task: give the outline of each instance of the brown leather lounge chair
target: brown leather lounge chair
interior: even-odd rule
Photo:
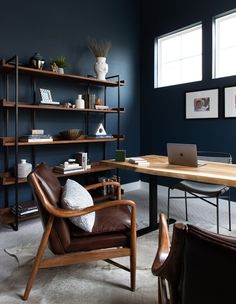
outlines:
[[[155,276],[158,276],[158,304],[212,304],[235,303],[235,294],[234,290],[235,286],[236,260],[236,238],[221,235],[209,232],[190,225],[175,224],[172,238],[171,247],[165,215],[161,213],[160,218],[160,230],[158,251],[152,266],[152,271]]]
[[[60,201],[62,188],[58,180],[49,168],[44,164],[39,164],[27,178],[33,190],[34,197],[37,202],[41,218],[44,228],[44,232],[33,264],[32,269],[23,297],[24,300],[27,300],[35,278],[39,269],[53,267],[68,265],[91,261],[103,260],[130,272],[131,286],[131,290],[135,291],[136,267],[136,206],[133,201],[120,199],[120,183],[113,183],[118,189],[118,200],[98,204],[94,206],[78,210],[65,210],[60,207]],[[71,223],[68,218],[87,214],[94,211],[96,212],[95,222],[92,232],[86,232]],[[130,269],[110,260],[112,258],[123,257],[130,256]],[[54,254],[54,257],[46,258],[43,257],[47,244]],[[87,190],[95,189],[101,186],[110,184],[113,182],[107,182],[86,186]],[[78,289],[79,287],[79,277],[78,279]]]

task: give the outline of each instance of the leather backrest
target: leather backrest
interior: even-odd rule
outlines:
[[[37,203],[43,225],[44,229],[47,224],[50,215],[45,206],[45,202],[39,199],[38,191],[41,190],[46,197],[48,202],[55,207],[60,207],[61,192],[62,190],[59,180],[57,178],[47,166],[43,162],[33,170],[28,177],[28,180],[33,190],[34,198]],[[66,220],[59,218],[55,218],[49,239],[50,243],[49,246],[53,253],[58,254],[64,254],[67,248],[70,244],[70,234],[67,222]],[[37,178],[38,185],[35,184],[33,176]]]
[[[216,304],[229,303],[233,303],[235,296],[234,290],[236,269],[236,240],[230,238],[226,239],[218,235],[206,233],[195,227],[189,225],[186,234],[184,250],[182,274],[180,280],[182,282],[180,298],[182,304],[207,304],[212,303]]]

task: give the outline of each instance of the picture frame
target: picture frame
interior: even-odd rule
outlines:
[[[52,98],[51,91],[47,89],[40,88],[40,93],[42,102],[46,102],[48,103],[53,102]]]
[[[218,118],[219,116],[219,90],[218,88],[216,89],[211,89],[198,91],[186,92],[185,101],[185,118],[188,119],[197,119]]]
[[[224,90],[224,117],[227,118],[231,118],[236,117],[236,86],[232,86],[228,87],[225,87]]]

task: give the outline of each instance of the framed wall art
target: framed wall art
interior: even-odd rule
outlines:
[[[218,118],[219,116],[219,101],[218,103],[219,95],[219,90],[217,89],[211,89],[207,90],[189,92],[186,92],[185,109],[185,118],[188,119],[197,119],[214,118]]]
[[[236,86],[231,86],[233,87],[225,87],[224,90],[224,115],[226,118],[231,117],[236,117]]]
[[[40,92],[42,101],[45,102],[52,102],[53,100],[52,101],[51,91],[47,89],[40,88]]]

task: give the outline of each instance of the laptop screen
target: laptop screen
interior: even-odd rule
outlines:
[[[172,143],[168,143],[167,146],[167,152],[169,164],[177,165],[194,167],[198,167],[197,154],[197,148],[196,144],[186,144]]]

